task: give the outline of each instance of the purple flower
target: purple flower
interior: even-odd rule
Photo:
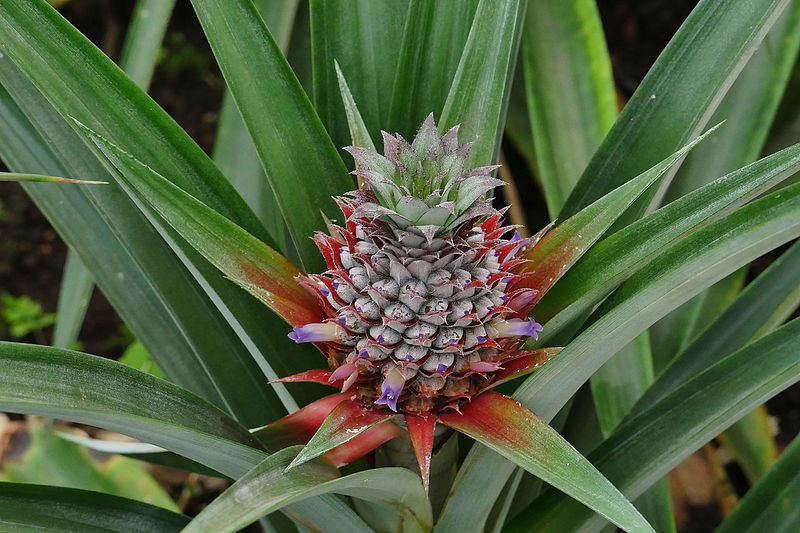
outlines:
[[[400,371],[396,367],[386,375],[381,386],[381,396],[373,403],[385,405],[395,412],[397,412],[397,402],[402,392],[405,383],[405,379]]]
[[[288,334],[288,337],[297,343],[314,342],[327,342],[337,340],[337,325],[333,322],[327,322],[325,323],[313,323],[307,324],[301,327],[294,327],[292,332]]]
[[[542,331],[543,327],[532,318],[522,319],[501,320],[491,324],[498,332],[498,337],[528,336],[538,340],[538,332]]]

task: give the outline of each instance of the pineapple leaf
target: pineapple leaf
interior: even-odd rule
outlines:
[[[26,75],[63,117],[74,117],[140,160],[147,161],[155,170],[263,240],[270,239],[263,227],[249,208],[203,151],[176,122],[103,53],[44,0],[33,0],[26,2],[0,2],[0,40],[3,44],[3,51]]]
[[[524,254],[528,262],[523,265],[521,271],[529,275],[521,285],[538,289],[537,300],[541,298],[612,225],[623,212],[640,196],[663,177],[675,163],[681,160],[689,151],[715,131],[721,125],[717,125],[650,169],[611,192],[558,225],[543,237]]]
[[[286,468],[299,451],[298,446],[280,451],[272,455],[241,478],[193,519],[183,533],[196,533],[210,531],[225,533],[236,531],[263,516],[292,503],[317,495],[334,493],[383,504],[387,508],[400,514],[404,533],[424,533],[431,530],[433,520],[430,503],[417,475],[404,468],[376,468],[341,477],[329,462],[317,459],[292,468]],[[365,527],[352,530],[359,533],[373,530]]]
[[[736,300],[683,351],[675,356],[672,363],[662,371],[658,380],[637,403],[633,412],[637,413],[653,405],[687,381],[731,353],[753,342],[774,329],[788,319],[800,303],[800,243],[795,243],[753,281],[749,284]]]
[[[409,435],[419,468],[424,488],[428,492],[430,481],[430,471],[434,440],[434,431],[437,420],[435,416],[430,414],[420,416],[414,415],[406,415],[405,419]]]
[[[102,531],[122,533],[130,531],[133,523],[142,531],[157,531],[165,533],[179,533],[189,522],[188,517],[151,505],[133,500],[87,490],[22,483],[0,482],[0,526],[9,531],[41,531],[49,529],[58,523],[58,530],[67,533],[83,533],[87,531]]]
[[[658,254],[684,237],[768,190],[800,168],[800,143],[767,157],[723,177],[649,215],[600,242],[581,258],[537,305],[537,317],[549,324],[540,337],[542,343],[547,343],[563,329],[586,316],[591,309],[633,272],[638,270]]]
[[[393,133],[397,132],[409,139],[428,113],[440,116],[448,95],[448,91],[457,70],[461,54],[469,34],[478,0],[462,0],[450,3],[445,10],[435,3],[424,0],[413,0],[408,3],[408,13],[400,47],[400,57],[393,86],[389,118],[386,130]]]
[[[445,131],[460,123],[462,138],[474,140],[475,144],[469,155],[467,167],[490,164],[496,160],[498,147],[508,101],[508,95],[517,54],[524,10],[526,2],[518,0],[480,0],[473,21],[461,58],[440,117],[440,130]]]
[[[94,143],[102,156],[106,158],[117,171],[117,177],[129,189],[132,196],[141,198],[154,209],[185,239],[233,281],[255,296],[291,324],[302,325],[320,320],[321,316],[318,302],[294,279],[302,273],[283,256],[198,200],[189,195],[145,165],[116,147],[89,129],[79,124],[81,134]]]
[[[441,415],[440,419],[443,424],[468,435],[607,518],[629,533],[647,532],[656,533],[627,499],[571,445],[543,420],[511,398],[492,392],[487,392],[475,398],[458,412],[448,412]]]
[[[609,439],[589,455],[589,459],[618,487],[631,497],[635,497],[686,457],[749,411],[798,380],[800,376],[800,360],[796,357],[800,346],[800,319],[795,319],[755,343],[728,356],[703,372],[695,375],[657,403],[622,424]],[[512,533],[535,530],[545,533],[596,532],[602,529],[604,522],[583,507],[553,491],[547,491],[519,515],[507,528]]]
[[[777,533],[790,533],[800,521],[800,506],[793,504],[800,500],[800,437],[795,437],[763,479],[750,488],[739,504],[725,519],[715,533],[756,533],[766,531]]]
[[[292,461],[286,468],[291,469],[296,467],[360,436],[375,426],[383,425],[397,415],[383,411],[365,409],[360,403],[348,399],[336,405],[327,416],[309,442]]]
[[[545,0],[529,1],[523,30],[521,59],[524,70],[524,84],[532,134],[532,145],[525,148],[535,150],[536,175],[540,180],[551,219],[555,219],[577,180],[617,116],[617,99],[608,52],[596,0],[575,0],[568,2],[553,2]]]
[[[345,146],[350,138],[346,110],[341,103],[339,82],[335,70],[336,61],[346,73],[368,131],[377,135],[378,129],[387,127],[393,80],[397,71],[398,59],[397,47],[407,20],[408,2],[391,0],[314,0],[309,3],[311,23],[310,34],[312,54],[313,80],[313,100],[319,115],[337,147]]]
[[[350,132],[351,145],[363,147],[375,151],[375,146],[371,138],[344,76],[339,65],[335,60],[334,64],[342,100],[344,105],[348,124]]]
[[[87,354],[43,346],[0,342],[0,410],[12,413],[32,414],[78,422],[119,432],[166,449],[202,464],[232,478],[240,477],[266,458],[267,454],[247,429],[208,402],[179,386],[119,363]],[[307,518],[319,528],[326,527],[334,516],[337,525],[331,530],[337,533],[370,532],[352,510],[334,498],[323,496],[310,501],[295,504],[293,511]]]
[[[209,403],[180,387],[122,364],[87,354],[42,346],[0,342],[0,360],[4,369],[0,377],[0,410],[54,417],[89,424],[119,432],[192,458],[233,477],[242,475],[265,457],[266,453],[258,449],[258,443],[245,428]]]
[[[206,288],[189,274],[184,265],[136,206],[118,186],[58,187],[41,184],[21,184],[67,243],[78,252],[100,288],[169,378],[233,414],[249,427],[286,414],[278,397],[264,379],[246,344],[238,337],[223,313],[209,304]],[[74,177],[88,176],[113,181],[111,175],[72,128],[7,56],[0,58],[0,117],[2,121],[0,151],[4,160],[14,171]],[[248,330],[261,353],[279,352],[287,346],[275,331],[286,327],[283,322],[262,305],[223,278],[216,269],[194,254],[200,272],[214,277],[213,288],[227,290],[222,299],[242,317],[252,322]],[[280,374],[295,372],[307,366],[316,354],[306,351],[297,354]]]
[[[324,216],[334,220],[339,211],[333,198],[350,190],[353,183],[341,158],[301,85],[271,35],[257,9],[250,0],[193,0],[192,3],[228,85],[250,133],[300,259],[300,264],[308,272],[320,271],[325,264],[309,236],[325,227]],[[240,28],[235,33],[229,28]]]
[[[561,218],[570,216],[643,171],[699,133],[725,93],[786,5],[789,0],[757,0],[750,2],[730,2],[726,0],[703,0],[695,8],[672,39],[642,82],[584,171],[561,211]],[[663,187],[645,194],[621,221],[629,223],[638,218],[654,198],[657,203],[672,178],[675,168],[662,183]]]
[[[603,363],[657,320],[705,288],[762,254],[800,235],[800,184],[782,189],[746,206],[700,230],[666,251],[626,281],[617,292],[598,309],[594,323],[565,347],[559,355],[520,385],[514,397],[547,420],[552,419],[574,393]],[[484,447],[471,450],[458,474],[449,500],[441,516],[447,518],[446,523],[440,519],[438,527],[451,528],[476,522],[478,513],[485,517],[487,504],[475,503],[473,487],[479,487],[489,506],[501,492],[515,466]],[[470,508],[465,519],[456,515],[456,509]]]
[[[45,182],[62,183],[85,184],[108,184],[108,182],[102,181],[96,181],[80,180],[61,177],[47,176],[32,174],[25,174],[4,172],[0,172],[0,182]]]

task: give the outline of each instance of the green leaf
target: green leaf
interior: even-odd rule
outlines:
[[[350,144],[370,149],[375,151],[375,147],[370,135],[344,76],[341,71],[338,62],[334,62],[341,98],[344,105],[350,136]]]
[[[41,330],[53,324],[56,318],[54,313],[45,313],[40,303],[27,296],[15,297],[7,293],[1,293],[0,298],[0,317],[8,326],[8,331],[13,338],[22,338],[32,333],[41,333]]]
[[[664,207],[598,243],[576,263],[537,305],[534,312],[539,320],[546,321],[546,326],[540,337],[542,343],[548,343],[566,328],[583,319],[608,294],[633,272],[640,269],[667,248],[716,219],[757,196],[800,169],[800,143],[734,172]]]
[[[28,533],[32,531],[55,531],[67,533],[147,533],[155,531],[166,533],[173,532],[178,533],[189,521],[188,517],[150,505],[123,498],[90,491],[30,484],[0,483],[0,527],[8,533]]]
[[[0,7],[0,38],[4,51],[47,98],[63,117],[73,117],[141,160],[146,161],[154,169],[262,239],[268,238],[257,219],[200,147],[148,96],[101,51],[43,0],[33,0],[22,3],[3,3]]]
[[[179,188],[130,155],[122,151],[91,130],[82,126],[79,132],[96,145],[98,155],[106,158],[118,173],[118,179],[122,181],[132,197],[140,197],[151,207],[187,241],[229,278],[259,299],[292,325],[303,325],[321,320],[322,314],[320,306],[313,296],[301,286],[295,278],[302,273],[290,261],[240,227]]]
[[[791,1],[767,34],[757,51],[751,57],[710,119],[711,123],[726,121],[725,127],[713,141],[695,151],[688,157],[673,181],[665,198],[668,203],[706,184],[715,177],[732,171],[756,160],[761,153],[782,96],[785,90],[800,47],[800,4]]]
[[[336,147],[341,148],[351,142],[345,108],[342,104],[334,61],[338,63],[349,79],[368,131],[378,138],[378,130],[388,127],[389,108],[392,96],[392,85],[398,66],[397,44],[401,39],[409,2],[398,0],[315,0],[310,3],[314,104]]]
[[[268,236],[252,213],[200,148],[159,108],[95,47],[41,0],[36,0],[21,6],[3,6],[0,10],[0,29],[6,54],[25,67],[26,73],[55,105],[60,113],[81,119],[147,161],[151,167],[160,169],[174,180],[211,203],[224,214],[265,240]],[[274,393],[258,375],[252,356],[290,346],[288,341],[269,334],[277,324],[267,310],[232,286],[214,269],[189,252],[190,272],[198,277],[201,289],[189,288],[186,293],[198,295],[207,289],[212,302],[217,305],[224,319],[219,325],[229,330],[218,331],[202,348],[211,351],[211,344],[217,344],[214,355],[203,359],[197,369],[215,366],[214,382],[236,377],[236,384],[221,392],[212,380],[210,389],[219,405],[238,404],[231,408],[249,424],[257,425],[281,412]],[[179,268],[161,276],[184,277],[185,269]],[[295,406],[287,392],[281,395],[289,409]],[[213,309],[206,301],[188,310]],[[139,333],[154,353],[156,345]],[[25,100],[31,95],[29,89],[23,94],[16,95]],[[231,326],[245,338],[241,340],[235,337]],[[99,96],[86,99],[85,94],[97,92]],[[132,239],[137,237],[125,231],[125,238]],[[235,354],[234,359],[225,353],[230,350]],[[55,142],[56,149],[61,149],[62,142]],[[171,366],[186,365],[185,360]],[[286,362],[291,366],[301,359]],[[239,386],[244,376],[246,387]],[[206,324],[197,322],[197,326],[207,328]],[[239,371],[230,364],[234,360]],[[158,333],[163,334],[163,322]],[[257,395],[264,401],[254,400]]]
[[[528,4],[522,39],[526,92],[536,158],[536,175],[541,182],[551,219],[555,219],[574,185],[617,116],[617,102],[610,61],[596,4],[593,0],[582,0],[571,2],[554,2],[547,0],[531,0]]]
[[[607,438],[630,411],[636,402],[653,382],[654,374],[649,331],[645,331],[614,355],[590,377],[590,383],[596,412],[603,438]],[[635,502],[645,518],[659,530],[665,533],[676,531],[674,520],[668,480],[664,478],[644,493]]]
[[[291,502],[326,493],[336,493],[383,504],[387,513],[401,513],[402,531],[410,533],[423,533],[430,530],[433,521],[429,501],[418,476],[405,468],[383,468],[371,469],[339,478],[335,468],[325,461],[318,459],[290,469],[286,468],[300,449],[294,446],[272,455],[240,479],[198,515],[186,529],[185,533],[212,531],[222,533],[236,531],[259,518]]]
[[[232,478],[240,477],[267,457],[249,431],[211,404],[180,387],[116,362],[77,352],[41,346],[0,342],[0,411],[33,414],[88,424],[119,432],[166,449],[198,462]],[[365,533],[370,530],[344,503],[329,497],[323,497],[294,507],[286,512],[303,516],[317,527],[335,520],[330,530],[340,533]]]
[[[614,355],[596,372],[591,377],[591,385],[595,407],[603,435],[606,439],[627,414],[636,402],[652,383],[654,375],[650,353],[650,345],[649,338],[646,333],[640,335]]]
[[[39,184],[24,184],[25,188],[47,215],[60,235],[79,253],[101,289],[136,335],[147,346],[169,378],[238,416],[247,426],[255,426],[279,417],[284,413],[273,390],[263,378],[249,350],[234,333],[225,316],[221,316],[199,282],[195,281],[154,228],[122,190],[115,185],[93,187]],[[16,103],[5,90],[0,90],[1,149],[4,160],[15,169],[61,175],[111,177],[85,144],[7,58],[0,59],[0,78],[3,84],[16,95]],[[221,277],[216,269],[204,261],[197,267],[209,275],[218,276],[216,291],[229,289],[223,300],[231,307],[245,306],[237,315],[251,323],[249,334],[257,336],[254,344],[267,354],[287,349],[293,343],[271,332],[286,327],[262,305]],[[311,350],[296,350],[296,358],[282,360],[290,366],[297,363],[299,369],[287,368],[286,374],[307,367]]]
[[[446,10],[427,0],[410,0],[400,47],[400,53],[392,93],[389,120],[385,129],[390,132],[398,132],[410,139],[426,116],[432,112],[439,117],[443,109],[473,22],[478,0],[464,0],[449,3]]]
[[[611,438],[589,455],[589,459],[625,494],[634,497],[666,473],[683,459],[753,408],[800,379],[800,361],[796,356],[800,343],[800,320],[796,319],[753,344],[731,355],[691,379],[653,406],[621,425]],[[566,533],[579,530],[587,533],[601,530],[604,521],[570,499],[551,491],[541,496],[509,525],[508,532],[534,531]]]
[[[204,400],[177,386],[121,364],[82,353],[41,346],[0,342],[0,360],[4,369],[0,379],[0,410],[32,414],[84,423],[123,433],[191,458],[233,477],[242,475],[266,455],[246,429]]]
[[[213,153],[214,162],[227,177],[259,218],[277,245],[277,249],[286,255],[290,253],[285,224],[276,200],[263,169],[257,152],[240,112],[237,107],[230,90],[226,89],[219,118]],[[286,0],[279,2],[268,0],[256,0],[254,3],[282,51],[286,53],[292,33],[293,23],[299,0]]]
[[[68,252],[60,287],[56,320],[53,336],[52,345],[59,348],[71,348],[77,340],[94,287],[94,279],[75,251],[71,247]]]
[[[700,230],[666,251],[630,278],[597,310],[592,324],[561,351],[555,358],[538,370],[517,389],[514,398],[546,420],[551,419],[586,380],[610,357],[664,315],[716,281],[769,250],[800,235],[800,184],[779,191],[750,204]],[[475,447],[470,451],[461,468],[449,500],[439,520],[440,528],[464,527],[464,531],[471,531],[481,523],[481,517],[486,515],[485,505],[492,503],[513,471],[513,465],[485,448]],[[476,503],[472,487],[480,487],[482,501]]]
[[[800,45],[800,4],[793,2],[781,15],[769,31],[759,49],[753,54],[712,117],[710,121],[726,120],[726,125],[713,142],[701,147],[689,156],[670,186],[665,201],[669,202],[708,183],[713,179],[758,159],[785,88]],[[708,304],[714,304],[713,299],[708,301],[709,295],[702,293],[651,327],[654,343],[655,368],[660,371],[701,329],[699,323],[716,317],[709,313]],[[744,273],[740,273],[713,290],[724,293],[726,284],[732,289],[739,286]]]
[[[488,392],[478,396],[461,408],[460,412],[451,411],[440,414],[440,421],[444,424],[466,434],[494,450],[528,471],[606,517],[627,532],[655,532],[633,506],[576,450],[542,419],[512,399],[497,393]]]
[[[164,36],[175,4],[175,0],[138,0],[135,6],[122,49],[120,53],[119,65],[132,80],[140,87],[145,89],[149,86],[161,49]]]
[[[660,374],[657,383],[650,387],[637,404],[634,413],[639,413],[672,392],[686,381],[731,353],[751,343],[779,326],[790,316],[800,303],[800,243],[796,243],[784,253],[753,281],[719,317],[711,324],[682,352],[676,356],[672,364]]]
[[[702,0],[688,17],[637,89],[587,167],[564,206],[560,217],[570,216],[606,193],[624,183],[682,145],[702,129],[722,97],[789,0],[758,0],[746,3],[723,0]],[[623,220],[628,223],[638,218],[651,199],[659,200],[659,193],[645,195]],[[661,193],[669,183],[668,179],[663,182]]]
[[[563,222],[547,233],[524,254],[527,261],[519,270],[529,275],[519,286],[535,287],[539,291],[536,298],[541,298],[612,225],[619,216],[639,197],[662,178],[669,169],[699,143],[715,131],[716,127],[698,137],[675,153],[632,180],[611,192]]]
[[[169,20],[176,0],[139,0],[135,6],[120,56],[120,67],[144,90],[149,86]],[[94,279],[73,248],[69,248],[59,293],[57,320],[53,336],[53,346],[69,349],[75,343],[85,316],[87,306],[94,289]]]
[[[47,176],[32,174],[26,174],[14,173],[0,172],[0,182],[44,182],[67,183],[90,184],[107,184],[107,182],[99,181],[78,180],[61,177]]]
[[[749,490],[739,504],[717,529],[715,533],[755,533],[767,531],[771,533],[791,533],[800,521],[800,506],[795,505],[800,497],[800,438],[796,437],[761,481]]]
[[[4,461],[0,480],[10,482],[43,484],[95,491],[131,499],[154,505],[177,512],[178,508],[166,492],[139,463],[126,457],[107,457],[102,460],[95,459],[83,448],[77,444],[58,438],[51,428],[52,423],[45,422],[44,427],[39,419],[28,418],[27,431],[30,442],[22,453]]]
[[[461,123],[460,136],[475,142],[468,158],[468,165],[478,166],[491,164],[496,158],[506,110],[510,85],[513,78],[513,69],[516,61],[525,3],[519,0],[479,0],[469,35],[466,42],[439,121],[439,130],[445,131]]]
[[[309,272],[322,270],[324,262],[310,236],[324,227],[323,214],[332,219],[339,217],[339,211],[332,197],[352,189],[352,182],[341,159],[301,86],[270,34],[256,8],[250,0],[193,0],[193,5],[232,94],[249,130],[303,266]]]

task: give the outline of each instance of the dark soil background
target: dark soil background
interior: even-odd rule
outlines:
[[[207,152],[212,148],[224,83],[188,1],[179,1],[165,41],[165,54],[156,71],[150,94]],[[55,312],[66,246],[18,185],[3,183],[0,187],[0,294],[7,292],[15,296],[26,295],[41,303],[46,311]],[[661,51],[697,2],[688,0],[598,0],[606,33],[621,101],[625,101],[633,92]],[[61,12],[87,36],[113,58],[118,56],[134,0],[70,0],[61,8]],[[117,358],[132,338],[102,294],[95,290],[80,337],[84,351]],[[722,515],[714,476],[702,473],[704,462],[694,466],[688,461],[692,480],[707,479],[712,487],[709,498],[679,500],[679,515],[682,533],[711,531]],[[784,447],[800,430],[800,387],[794,386],[769,402],[770,413],[778,420],[778,443]],[[747,485],[735,467],[731,472],[738,492],[743,492]],[[755,270],[763,269],[777,253],[759,260]],[[509,153],[509,164],[513,167],[520,158]],[[31,337],[22,340],[32,342],[41,341]],[[51,333],[49,329],[44,332],[48,340]],[[704,452],[713,453],[713,445]]]

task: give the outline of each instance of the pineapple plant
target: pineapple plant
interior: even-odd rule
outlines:
[[[57,347],[0,342],[0,410],[69,420],[126,434],[142,442],[79,440],[79,444],[232,480],[232,484],[194,518],[132,500],[61,487],[0,482],[0,523],[32,529],[54,521],[66,530],[233,532],[256,521],[266,531],[450,533],[600,531],[608,522],[635,533],[674,529],[664,476],[674,465],[800,377],[798,320],[781,325],[798,303],[797,244],[739,294],[736,273],[753,260],[800,236],[800,187],[785,179],[800,169],[800,146],[761,151],[800,44],[799,6],[787,0],[702,0],[619,116],[599,15],[593,1],[468,0],[443,11],[436,2],[316,1],[299,9],[293,1],[195,0],[191,3],[227,83],[217,147],[212,159],[142,89],[134,68],[121,70],[44,0],[0,2],[0,155],[11,169],[0,181],[20,181],[73,249],[72,266],[107,295],[166,376],[162,379],[129,366]],[[739,531],[763,517],[791,525],[792,514],[762,503],[764,494],[796,495],[783,467],[762,472],[754,490],[724,527]],[[544,193],[538,233],[493,196],[503,183]],[[144,14],[171,8],[171,1],[139,0],[133,40],[148,45],[150,70],[158,54]],[[503,132],[526,161],[502,181],[495,177]],[[794,445],[780,463],[791,467],[800,449]],[[148,19],[164,32],[166,14]],[[316,383],[339,389],[325,396]]]

